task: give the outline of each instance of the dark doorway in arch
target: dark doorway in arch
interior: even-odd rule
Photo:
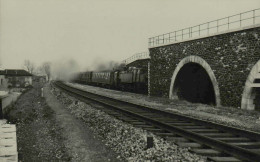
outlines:
[[[179,99],[183,99],[193,103],[200,103],[212,105],[216,105],[216,99],[213,86],[209,76],[204,68],[200,65],[196,63],[186,63],[177,74],[173,89]]]
[[[254,96],[253,102],[255,110],[260,111],[260,87],[256,87],[255,89],[254,87],[252,92]]]

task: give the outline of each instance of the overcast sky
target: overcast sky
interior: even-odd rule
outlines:
[[[82,68],[90,67],[99,62],[106,61],[120,61],[127,58],[136,53],[148,50],[148,38],[157,35],[184,28],[249,10],[260,8],[260,0],[0,0],[0,62],[4,68],[20,68],[26,58],[38,65],[45,61],[55,61],[73,58],[79,63]]]

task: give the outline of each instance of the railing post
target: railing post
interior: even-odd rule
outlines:
[[[240,28],[242,26],[241,21],[241,12],[240,15]]]
[[[176,34],[176,30],[175,33],[175,41],[177,41]]]
[[[165,34],[163,34],[163,43],[164,45],[164,40]]]
[[[209,34],[209,22],[207,22],[207,26],[208,36]]]
[[[192,27],[190,27],[190,33],[191,31],[190,36],[191,38],[192,36]]]
[[[228,31],[229,29],[229,16],[228,18]]]
[[[170,32],[169,35],[169,44],[171,41]]]
[[[253,24],[255,24],[255,10],[253,10]]]
[[[199,37],[200,35],[200,24],[199,26]]]
[[[0,98],[0,119],[3,119],[3,115],[2,102],[2,98]]]
[[[182,30],[182,41],[183,39],[183,28]]]
[[[219,30],[219,20],[217,20],[217,33]]]

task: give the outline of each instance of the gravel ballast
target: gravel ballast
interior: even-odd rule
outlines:
[[[149,97],[145,95],[119,91],[97,87],[87,85],[83,85],[75,83],[65,82],[66,84],[83,90],[102,95],[138,104],[158,109],[166,110],[167,111],[185,115],[218,123],[239,128],[253,131],[260,132],[260,111],[254,111],[244,110],[236,108],[230,107],[216,107],[208,105],[196,103],[190,103],[186,101],[176,100],[171,100],[166,98],[154,97]]]
[[[46,102],[55,113],[56,119],[63,131],[60,132],[64,138],[64,142],[68,153],[71,157],[71,161],[85,162],[108,161],[112,161],[114,162],[121,161],[116,158],[118,155],[114,151],[110,149],[100,140],[96,136],[88,127],[84,122],[73,115],[65,107],[66,105],[60,103],[52,93],[50,88],[48,85],[44,87],[44,97],[46,98]]]
[[[57,98],[68,110],[78,118],[85,122],[92,131],[109,147],[119,154],[117,158],[123,161],[201,161],[199,162],[206,161],[205,157],[190,153],[187,148],[181,148],[169,141],[167,141],[157,136],[152,133],[139,128],[136,128],[129,124],[123,122],[99,110],[98,111],[99,106],[95,104],[89,103],[85,103],[78,101],[74,98],[64,93],[60,94],[60,91],[56,88],[51,91]],[[147,144],[146,140],[148,136],[152,136],[154,140],[154,147],[146,149]]]

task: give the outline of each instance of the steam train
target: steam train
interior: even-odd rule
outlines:
[[[147,70],[146,70],[139,68],[134,67],[130,67],[130,68],[122,70],[109,71],[105,71],[99,72],[93,71],[83,72],[76,74],[74,81],[82,84],[86,84],[90,85],[99,86],[107,88],[117,89],[125,91],[130,91],[138,93],[147,93],[147,89],[148,79]]]

